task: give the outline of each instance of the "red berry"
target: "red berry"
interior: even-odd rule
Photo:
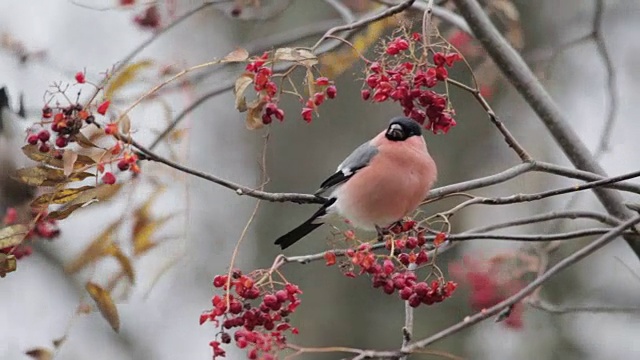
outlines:
[[[424,282],[420,282],[416,284],[415,284],[413,288],[413,290],[415,293],[417,295],[422,298],[423,297],[427,296],[427,295],[429,291],[429,286]]]
[[[443,81],[447,79],[448,77],[448,73],[447,69],[443,66],[438,66],[436,69],[436,78],[441,81]]]
[[[278,298],[275,295],[271,294],[267,294],[266,296],[265,294],[263,301],[266,306],[271,307],[277,304],[279,304]]]
[[[409,48],[409,44],[407,40],[401,38],[397,38],[395,42],[396,47],[401,51],[407,50]]]
[[[283,290],[279,290],[277,291],[276,291],[275,295],[279,302],[284,302],[288,299],[288,295],[287,291]]]
[[[334,99],[337,95],[337,89],[334,85],[330,85],[326,90],[327,97],[330,99]]]
[[[79,84],[85,83],[85,74],[82,72],[77,72],[75,75],[75,79]]]
[[[372,88],[375,88],[378,84],[380,80],[378,76],[376,75],[369,75],[366,80],[367,85]]]
[[[265,113],[266,114],[263,114],[261,118],[264,125],[270,125],[268,124],[272,123],[272,118],[269,114]]]
[[[303,120],[309,123],[312,121],[312,115],[313,109],[309,107],[304,107],[301,113]]]
[[[99,114],[104,115],[105,115],[109,107],[110,103],[110,101],[108,100],[106,100],[98,106],[97,111]]]
[[[103,183],[110,185],[114,184],[116,181],[116,179],[112,172],[105,172],[102,178]]]
[[[219,288],[223,287],[226,283],[228,279],[226,275],[218,275],[214,277],[213,283],[214,287]]]
[[[400,51],[400,50],[396,44],[392,42],[392,43],[389,44],[386,49],[386,53],[389,55],[397,55]]]
[[[316,79],[316,85],[323,86],[329,85],[329,79],[325,77],[320,77]]]
[[[395,267],[392,260],[388,259],[386,259],[383,263],[383,269],[385,274],[388,275],[392,274],[394,272],[395,268]]]
[[[451,67],[456,61],[458,61],[462,60],[462,57],[457,53],[452,53],[445,56],[445,61],[447,65],[447,66]]]
[[[371,94],[370,90],[366,89],[362,89],[364,90],[361,90],[361,95],[362,99],[366,101],[370,98]]]
[[[238,301],[231,301],[229,307],[229,312],[236,315],[240,313],[242,310],[242,304]]]
[[[222,343],[229,344],[231,342],[231,338],[229,334],[225,332],[221,334],[221,338],[220,338]]]
[[[58,136],[55,142],[56,146],[60,148],[63,148],[67,146],[69,142],[69,140],[67,137],[59,136]]]
[[[409,255],[405,253],[402,253],[398,255],[398,259],[403,265],[408,266],[410,262]]]
[[[417,238],[413,237],[408,237],[406,242],[405,245],[407,249],[413,249],[417,247],[418,246],[418,242]]]
[[[443,66],[446,62],[446,59],[444,54],[440,52],[438,52],[433,55],[433,61],[435,65],[439,67]]]
[[[313,97],[314,104],[317,106],[319,106],[324,102],[325,98],[325,97],[324,93],[315,93]]]
[[[413,294],[409,297],[408,302],[410,306],[415,308],[419,306],[421,302],[421,299],[415,294]]]
[[[50,146],[46,143],[42,143],[39,147],[39,151],[43,153],[46,153],[50,151]]]
[[[36,145],[37,144],[39,140],[39,136],[36,134],[32,134],[28,136],[27,141],[28,143],[32,145]]]
[[[403,287],[399,292],[400,298],[403,300],[408,300],[413,294],[414,293],[412,289],[408,287]]]
[[[326,252],[325,251],[324,258],[327,266],[329,266],[334,265],[336,262],[336,256],[334,252],[330,251]]]
[[[117,164],[117,166],[120,171],[125,171],[129,170],[130,166],[130,164],[126,161],[123,159],[124,160],[120,160]]]
[[[52,114],[52,109],[47,105],[45,105],[42,110],[42,117],[45,118],[51,118]]]
[[[419,33],[415,32],[411,35],[412,40],[418,42],[416,41],[421,41],[422,37],[423,36]]]
[[[50,138],[50,134],[48,130],[41,130],[37,135],[39,140],[43,142],[45,142],[49,140]]]

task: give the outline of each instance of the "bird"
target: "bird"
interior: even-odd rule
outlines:
[[[315,193],[316,197],[328,193],[327,201],[307,220],[297,227],[278,238],[275,242],[283,251],[323,224],[338,217],[346,218],[354,227],[366,230],[376,230],[381,238],[381,231],[413,212],[427,195],[437,179],[437,168],[434,160],[429,153],[422,134],[421,125],[410,118],[398,116],[391,119],[387,128],[372,139],[357,147],[337,168],[336,172],[326,179]]]

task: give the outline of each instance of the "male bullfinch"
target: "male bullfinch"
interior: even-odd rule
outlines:
[[[404,117],[396,117],[390,120],[388,128],[369,141],[356,148],[338,167],[336,172],[324,181],[315,195],[320,195],[332,189],[327,202],[303,224],[277,239],[275,243],[283,249],[287,248],[337,214],[348,219],[353,226],[366,230],[380,230],[398,221],[415,210],[427,195],[437,178],[436,164],[428,152],[422,133],[420,125],[412,119]]]

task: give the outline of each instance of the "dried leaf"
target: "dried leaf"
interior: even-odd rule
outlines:
[[[69,176],[73,171],[75,163],[76,162],[78,158],[78,154],[75,152],[71,150],[65,150],[63,154],[63,159],[62,157],[63,165],[63,172],[65,176]]]
[[[64,154],[71,150],[65,150],[63,154],[63,159],[58,159],[53,156],[51,152],[47,153],[43,153],[39,151],[37,145],[27,145],[22,147],[23,152],[26,156],[35,161],[43,163],[55,167],[60,168],[64,168]],[[73,168],[77,170],[77,169],[95,164],[95,161],[88,156],[79,154],[77,154],[77,158],[74,164],[73,163]]]
[[[39,347],[27,351],[24,353],[33,359],[40,360],[49,360],[53,359],[53,352],[50,350],[45,348]]]
[[[310,51],[305,49],[287,48],[280,48],[275,51],[274,61],[289,61],[296,62],[305,66],[309,67],[317,64],[318,60],[316,56]]]
[[[131,129],[131,122],[129,116],[125,114],[122,118],[120,124],[121,129],[122,133],[127,134],[129,134]]]
[[[96,134],[92,135],[92,139],[87,138],[85,135],[80,132],[74,135],[74,139],[75,139],[77,144],[82,147],[85,148],[98,148],[100,147],[93,142],[94,141],[104,136],[105,134],[102,130],[101,132]]]
[[[84,186],[79,188],[72,188],[62,189],[58,191],[51,193],[46,193],[38,197],[32,201],[31,205],[34,206],[52,204],[65,204],[70,202],[74,200],[80,196],[83,192],[96,188],[92,186]]]
[[[35,167],[18,169],[14,177],[17,180],[31,186],[54,186],[63,183],[77,181],[79,181],[95,175],[87,172],[73,173],[66,177],[63,170],[41,166],[37,166]]]
[[[117,332],[119,331],[120,322],[118,313],[115,305],[109,293],[102,288],[98,285],[92,282],[88,282],[85,287],[87,291],[96,304],[99,310],[102,315],[108,322],[114,331]]]
[[[15,225],[11,225],[0,229],[0,249],[2,249],[15,246],[21,243],[26,236],[29,230],[28,226],[21,224],[17,224]]]
[[[261,115],[263,109],[266,104],[266,101],[258,99],[249,104],[249,110],[246,117],[246,121],[245,121],[247,129],[252,130],[258,129],[264,126]]]
[[[87,206],[96,201],[106,201],[112,197],[122,188],[122,184],[116,183],[117,184],[109,185],[103,184],[93,188],[80,192],[76,197],[72,199],[61,209],[49,213],[48,217],[50,218],[59,220],[67,218],[72,212],[82,207]]]
[[[124,273],[128,278],[131,284],[135,284],[135,274],[133,266],[130,259],[125,255],[119,247],[113,244],[109,249],[110,254],[116,259],[121,266]]]
[[[238,48],[233,51],[224,57],[220,62],[224,63],[227,62],[241,62],[247,60],[249,56],[249,54],[246,49]]]
[[[108,84],[106,88],[104,93],[106,98],[110,100],[116,92],[122,88],[126,85],[134,80],[140,71],[154,64],[151,60],[144,60],[138,62],[132,63],[126,67],[116,74]]]
[[[134,249],[133,250],[135,256],[141,255],[155,247],[158,243],[154,243],[151,239],[154,233],[169,220],[175,215],[168,215],[159,219],[140,218],[136,218],[136,221],[134,225],[133,242]]]
[[[112,223],[100,234],[92,241],[84,251],[71,262],[63,267],[66,273],[73,274],[81,270],[87,266],[104,257],[111,255],[110,250],[113,243],[113,234],[122,221],[121,219]]]
[[[14,255],[9,255],[2,253],[0,253],[0,278],[5,278],[6,274],[14,271],[17,269],[17,260]]]
[[[254,76],[250,73],[245,73],[236,80],[234,88],[235,100],[235,105],[236,109],[240,112],[244,112],[248,110],[246,99],[244,93],[248,87],[252,84]]]

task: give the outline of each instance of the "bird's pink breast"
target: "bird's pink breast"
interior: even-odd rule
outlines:
[[[354,226],[365,229],[373,229],[375,225],[386,226],[400,219],[414,211],[429,192],[437,177],[437,171],[435,163],[428,152],[424,140],[421,136],[414,136],[404,141],[396,142],[389,141],[381,134],[372,140],[373,144],[378,146],[379,152],[372,160],[369,165],[358,172],[337,190],[338,199],[336,203],[337,211],[352,222]]]

